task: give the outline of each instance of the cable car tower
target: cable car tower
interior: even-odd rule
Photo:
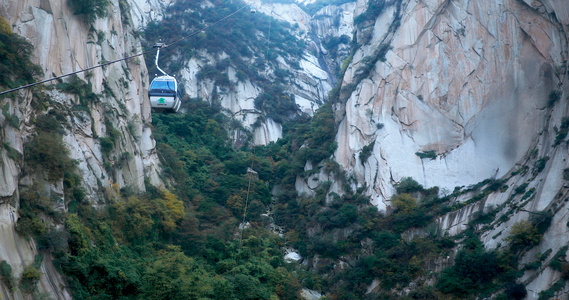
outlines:
[[[156,67],[163,75],[156,77],[152,80],[148,94],[149,94],[151,107],[158,112],[178,112],[181,105],[181,101],[182,95],[176,79],[172,76],[170,76],[159,67],[158,63],[160,50],[165,44],[163,43],[157,43],[152,47],[157,48],[155,63]]]

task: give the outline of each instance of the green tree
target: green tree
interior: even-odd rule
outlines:
[[[68,0],[68,4],[74,13],[75,14],[84,17],[88,24],[92,24],[97,18],[105,17],[107,14],[107,9],[109,2],[108,0]]]
[[[521,220],[513,225],[509,235],[505,240],[511,242],[511,246],[514,251],[520,251],[529,247],[532,247],[538,244],[541,240],[542,235],[538,231],[531,222],[525,220]]]
[[[14,285],[14,280],[12,271],[12,267],[4,260],[0,263],[0,275],[3,283],[10,289],[12,289]]]
[[[228,286],[224,278],[210,274],[193,259],[184,255],[180,250],[180,248],[175,246],[169,246],[164,250],[159,252],[157,258],[144,270],[143,283],[141,289],[145,299],[193,299],[214,298],[217,292],[223,292],[224,287],[226,291]]]
[[[118,236],[122,236],[123,234],[127,241],[134,242],[144,242],[151,232],[155,222],[153,218],[153,212],[154,210],[150,201],[145,201],[136,196],[132,196],[124,201],[120,201],[113,205],[112,223]]]
[[[10,24],[4,17],[0,16],[0,33],[9,35],[13,33],[12,29]]]
[[[409,194],[408,193],[404,193],[395,196],[391,199],[391,203],[394,208],[395,208],[395,212],[399,214],[409,214],[413,212],[418,206],[417,200]]]
[[[30,292],[34,290],[35,290],[37,282],[38,282],[42,274],[40,270],[35,266],[31,265],[24,268],[20,282],[20,288],[26,291]]]
[[[156,200],[156,202],[158,205],[159,212],[161,219],[161,224],[163,229],[165,233],[172,233],[175,229],[178,223],[182,220],[185,215],[184,207],[183,202],[179,200],[177,196],[166,190],[162,192],[163,196]]]
[[[248,275],[242,274],[237,274],[234,278],[234,295],[237,299],[242,300],[253,300],[270,299],[270,294],[267,290],[263,288],[260,282],[257,278]]]
[[[61,135],[51,133],[43,131],[39,131],[38,133],[30,143],[26,144],[26,158],[28,162],[37,167],[47,170],[49,178],[52,182],[63,177],[65,173],[75,167],[72,160],[69,156],[69,152],[62,139]]]
[[[496,276],[502,272],[499,266],[497,253],[493,251],[488,252],[484,250],[484,246],[476,236],[472,235],[465,241],[464,248],[457,253],[455,260],[455,265],[443,271],[436,285],[437,289],[446,294],[453,294],[459,298],[463,299],[472,294],[478,294],[489,288]]]
[[[0,85],[4,86],[13,87],[19,86],[28,83],[33,82],[36,76],[42,74],[42,69],[31,62],[34,47],[24,38],[7,30],[6,23],[0,24],[1,28],[0,37]]]
[[[424,190],[423,186],[421,185],[416,181],[410,177],[404,177],[400,182],[394,185],[398,194],[409,193],[420,192]]]

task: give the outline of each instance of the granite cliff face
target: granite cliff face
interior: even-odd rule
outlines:
[[[87,200],[96,205],[102,200],[101,192],[115,183],[120,188],[128,186],[136,191],[145,191],[145,178],[154,185],[161,185],[158,163],[150,128],[150,109],[145,90],[148,85],[148,74],[143,61],[134,59],[77,75],[83,80],[88,77],[92,87],[92,92],[99,97],[86,108],[77,108],[82,105],[79,96],[56,88],[40,88],[50,100],[45,110],[63,116],[66,123],[63,138],[72,159],[76,160]],[[120,8],[119,1],[110,1],[108,17],[99,19],[91,26],[80,16],[74,15],[64,0],[10,1],[0,3],[0,13],[12,26],[13,32],[26,38],[34,47],[34,63],[42,67],[45,78],[68,73],[141,52],[140,42],[134,35],[131,13]],[[45,175],[28,168],[8,152],[5,146],[0,152],[0,260],[11,264],[14,278],[20,278],[25,267],[31,265],[38,254],[33,240],[19,236],[15,230],[20,193],[36,183],[45,181]],[[7,95],[2,101],[4,113],[0,118],[0,139],[21,155],[25,155],[24,144],[32,140],[35,129],[35,119],[42,113],[36,113],[32,105],[32,91],[28,89]],[[41,267],[42,274],[37,293],[46,293],[55,299],[70,299],[69,294],[60,276],[54,268],[49,255],[45,254]],[[47,184],[44,190],[47,197],[63,198],[63,179]],[[0,287],[0,298],[5,299],[27,299],[18,288],[12,291],[2,283]],[[112,131],[115,135],[111,150],[103,153],[100,137],[108,137]],[[62,199],[54,210],[67,211],[66,199]],[[19,121],[16,127],[8,125],[6,115]]]
[[[488,227],[478,226],[487,249],[506,248],[512,225],[523,220],[531,220],[543,214],[552,215],[551,224],[539,245],[524,253],[519,268],[534,261],[536,256],[545,253],[555,253],[568,244],[566,207],[568,173],[566,127],[568,111],[569,5],[563,1],[405,1],[386,1],[376,19],[350,24],[359,47],[343,62],[349,62],[344,74],[338,102],[334,104],[339,127],[336,139],[338,146],[333,158],[358,180],[357,187],[365,187],[373,202],[381,210],[389,210],[391,196],[395,193],[394,185],[405,177],[411,177],[426,187],[439,186],[442,195],[466,189],[486,179],[504,180],[504,188],[472,202],[479,189],[451,199],[458,209],[439,218],[437,224],[447,234],[456,235],[467,229],[469,223],[484,214],[495,214],[495,218]],[[547,265],[554,257],[548,256],[540,269],[526,271],[521,279],[528,292],[527,299],[536,299],[562,277],[560,273]],[[324,181],[333,181],[328,192],[342,193],[342,185],[334,182],[334,178],[322,171],[305,178],[297,177],[296,187],[300,194],[314,195]],[[366,11],[366,2],[343,5],[344,14],[358,16]],[[314,28],[322,38],[328,32],[340,37],[342,30],[322,30],[316,22]],[[439,271],[452,264],[452,258],[440,259],[433,271]],[[328,6],[316,14],[332,14],[338,7]],[[334,23],[334,18],[321,18],[319,22]],[[304,170],[314,169],[309,162]]]
[[[91,108],[91,117],[80,111],[70,114],[69,119],[71,126],[65,136],[65,140],[70,146],[72,158],[78,160],[84,177],[108,178],[122,186],[131,185],[138,190],[144,190],[144,176],[149,177],[153,183],[160,183],[157,173],[157,158],[153,149],[154,143],[150,136],[150,110],[149,103],[145,101],[148,76],[146,68],[138,58],[121,63],[95,69],[86,74],[79,73],[80,79],[88,75],[94,93],[101,95],[102,100]],[[109,17],[97,20],[92,29],[78,16],[73,15],[64,1],[12,1],[4,4],[2,13],[13,27],[14,32],[27,38],[35,47],[37,64],[41,66],[46,78],[87,68],[106,61],[110,61],[141,52],[140,43],[133,35],[133,26],[127,21],[121,20],[118,3],[111,2]],[[117,153],[127,152],[136,154],[124,170],[120,170],[115,174],[110,174],[104,170],[102,154],[96,137],[106,135],[111,126],[122,132],[116,149]],[[60,105],[59,110],[72,110],[78,103],[77,97],[52,89],[46,92]],[[19,115],[26,126],[26,111],[29,107],[14,108],[10,113]],[[19,97],[30,98],[29,92],[24,91],[17,95],[9,95],[14,98]],[[21,141],[15,143],[17,150],[22,151]],[[26,139],[26,135],[18,134],[18,138]]]
[[[235,88],[225,89],[216,86],[212,80],[199,80],[196,73],[213,59],[207,58],[203,60],[193,58],[188,62],[181,75],[183,84],[187,94],[193,98],[198,98],[213,102],[213,97],[219,97],[219,103],[231,117],[241,121],[245,128],[253,131],[254,144],[265,145],[282,137],[282,125],[269,118],[261,123],[259,127],[253,128],[252,126],[263,113],[254,106],[254,99],[262,93],[262,89],[254,83],[249,80],[238,82]],[[279,68],[292,71],[291,82],[287,91],[295,96],[295,103],[302,112],[312,115],[317,108],[327,100],[327,92],[332,88],[329,75],[321,69],[315,56],[307,55],[300,62],[301,70],[296,70],[283,60],[279,60]],[[235,75],[237,70],[230,66],[226,70],[230,80],[237,81]]]
[[[258,1],[251,4],[258,7],[258,13],[267,15],[277,20],[286,22],[296,27],[293,32],[300,40],[304,40],[308,45],[309,51],[305,51],[295,67],[281,56],[271,59],[272,66],[263,72],[263,76],[270,78],[274,77],[275,70],[280,69],[290,73],[286,82],[279,82],[286,85],[286,92],[294,96],[296,104],[300,112],[312,115],[316,109],[326,101],[328,92],[332,89],[334,83],[333,75],[328,72],[327,66],[319,61],[320,47],[309,37],[311,17],[295,4],[269,4]],[[202,53],[185,62],[185,67],[181,72],[181,78],[187,94],[191,97],[203,99],[211,103],[218,101],[231,117],[241,121],[244,127],[253,132],[253,142],[258,145],[265,145],[282,137],[282,125],[269,117],[261,119],[259,125],[253,126],[260,117],[264,115],[264,111],[255,107],[254,99],[264,92],[261,86],[251,79],[237,80],[236,74],[239,68],[232,65],[223,70],[228,76],[230,81],[235,83],[232,88],[217,87],[212,79],[199,79],[197,75],[206,65],[217,59],[206,53]],[[259,34],[270,43],[270,23]],[[247,63],[253,65],[255,64],[255,58],[251,57]],[[251,49],[255,51],[265,52],[269,50],[264,49]],[[224,52],[218,60],[228,57]],[[251,14],[251,18],[255,18],[256,14]]]
[[[337,140],[339,147],[335,155],[338,162],[357,176],[360,182],[367,184],[369,193],[380,208],[384,208],[393,193],[392,184],[408,176],[427,186],[436,186],[451,191],[457,186],[467,186],[489,178],[499,178],[510,172],[530,150],[537,146],[536,141],[546,132],[550,132],[563,115],[566,95],[562,92],[561,100],[553,109],[547,102],[552,91],[564,91],[567,87],[566,71],[567,61],[566,7],[559,2],[533,1],[531,5],[520,1],[403,1],[398,9],[397,4],[387,5],[374,23],[358,28],[358,36],[370,40],[356,51],[343,79],[343,85],[356,84],[345,103],[337,106],[341,121]],[[385,47],[384,57],[373,64],[370,74],[361,79],[360,72],[381,47]],[[373,142],[372,155],[365,161],[360,161],[358,153]],[[371,30],[365,38],[364,30]]]
[[[566,207],[567,193],[567,141],[563,130],[568,112],[568,95],[569,5],[563,1],[513,1],[403,1],[398,9],[396,3],[388,3],[376,20],[358,27],[357,37],[368,41],[356,51],[343,79],[343,87],[349,94],[340,95],[340,103],[335,105],[340,121],[335,159],[355,176],[380,209],[386,209],[394,192],[393,185],[404,177],[411,177],[427,187],[438,186],[444,195],[488,179],[503,179],[507,188],[490,194],[478,202],[466,204],[475,194],[466,195],[453,199],[463,207],[442,217],[437,222],[447,234],[455,235],[465,230],[468,223],[482,214],[496,213],[495,220],[485,229],[479,226],[485,246],[490,249],[505,247],[513,224],[522,220],[530,220],[541,214],[552,214],[552,222],[539,245],[524,254],[520,262],[521,266],[531,263],[538,254],[555,253],[568,244]],[[528,289],[527,299],[536,299],[562,277],[561,273],[548,266],[550,255],[539,269],[526,271],[520,280]],[[363,161],[359,154],[367,148],[372,153]],[[377,56],[378,49],[385,50],[378,61],[370,59]],[[296,184],[302,190],[312,190],[308,185]],[[366,67],[370,70],[367,76],[361,76]]]

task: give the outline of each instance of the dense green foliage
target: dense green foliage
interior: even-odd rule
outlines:
[[[148,187],[148,192],[134,195],[128,187],[119,190],[117,184],[105,189],[100,186],[106,202],[105,209],[95,210],[86,199],[79,176],[62,140],[66,124],[65,112],[38,111],[36,119],[36,136],[26,147],[25,164],[43,172],[45,178],[54,181],[64,179],[65,203],[69,208],[69,214],[54,209],[64,199],[41,192],[46,186],[40,181],[35,185],[21,188],[20,217],[17,228],[20,233],[34,237],[40,249],[51,251],[56,256],[56,264],[63,272],[76,298],[139,298],[162,299],[167,298],[268,299],[275,296],[281,299],[295,299],[303,280],[309,280],[314,286],[319,281],[294,264],[285,264],[283,257],[283,239],[264,228],[269,219],[262,216],[271,200],[270,188],[276,182],[274,174],[286,175],[287,166],[279,166],[269,155],[258,155],[234,149],[230,144],[226,129],[232,124],[219,110],[200,101],[191,100],[185,104],[192,114],[154,115],[154,134],[163,163],[165,176],[175,194]],[[332,112],[329,106],[313,119],[305,119],[288,132],[298,140],[288,145],[296,152],[305,153],[296,163],[301,167],[309,159],[317,163],[330,155],[335,148],[332,142],[335,132]],[[76,79],[58,88],[83,99],[98,99],[84,92],[91,90]],[[339,225],[355,221],[356,205],[347,205],[340,209],[341,215],[332,221]],[[242,216],[246,201],[248,206],[246,218],[253,228],[244,231],[242,245],[236,237],[238,221]],[[32,293],[38,278],[31,267],[24,285]],[[249,176],[246,169],[252,162],[257,175],[252,178],[250,195],[247,199]],[[43,221],[46,217],[56,224],[64,224],[64,228],[56,229]],[[288,173],[287,180],[293,181],[296,173]],[[309,146],[299,149],[304,140]],[[295,158],[287,152],[286,159]]]
[[[11,32],[9,27],[6,29],[0,29],[0,86],[11,88],[30,83],[34,81],[34,77],[42,73],[41,68],[31,62],[31,58],[33,49],[33,45],[28,42],[22,37]]]
[[[37,264],[33,264],[28,266],[23,270],[22,275],[20,279],[20,286],[19,284],[20,289],[27,292],[31,292],[34,291],[36,285],[41,277],[42,273],[39,269],[39,261]]]
[[[424,274],[425,262],[447,251],[454,246],[454,241],[433,231],[427,238],[417,237],[410,240],[403,239],[402,234],[406,229],[423,227],[430,223],[437,210],[436,198],[437,190],[426,190],[411,179],[406,179],[402,184],[410,188],[402,187],[402,190],[420,195],[423,200],[419,201],[409,194],[400,194],[399,197],[405,199],[399,203],[397,199],[391,201],[396,208],[395,213],[388,215],[379,212],[362,193],[363,188],[352,192],[349,188],[349,178],[341,178],[346,175],[332,162],[324,161],[322,168],[341,181],[346,181],[347,194],[341,196],[326,192],[329,186],[324,183],[314,197],[299,197],[286,191],[278,196],[275,211],[278,222],[288,228],[287,242],[297,248],[306,259],[319,257],[319,266],[315,271],[323,276],[320,285],[328,294],[331,299],[361,299],[365,297],[367,286],[376,278],[380,280],[381,291],[388,291],[404,287],[414,279]],[[332,268],[332,263],[341,258],[352,257],[351,267],[343,270]],[[283,190],[288,190],[293,182],[282,181]]]
[[[216,109],[197,101],[189,103],[194,114],[178,115],[155,115],[155,135],[167,178],[171,179],[177,195],[153,189],[142,195],[133,195],[128,189],[118,190],[118,185],[104,191],[108,204],[103,211],[94,211],[87,202],[78,201],[75,205],[74,213],[63,216],[67,236],[62,236],[64,246],[57,253],[58,261],[77,298],[98,298],[191,299],[201,298],[218,299],[267,299],[276,296],[280,299],[295,299],[300,286],[299,273],[293,273],[294,265],[286,265],[283,260],[282,239],[260,226],[265,221],[261,215],[270,199],[268,188],[262,181],[271,177],[270,162],[257,157],[255,164],[259,179],[254,179],[251,190],[247,219],[254,227],[244,232],[242,247],[236,237],[238,219],[242,213],[248,179],[246,171],[252,155],[232,149],[224,127],[228,120]]]
[[[103,17],[107,15],[107,9],[109,4],[109,0],[68,0],[67,2],[74,14],[78,15],[85,20],[88,24],[92,24],[98,18]]]
[[[54,181],[63,177],[66,171],[74,167],[74,163],[69,157],[69,152],[64,143],[62,137],[62,128],[57,118],[57,114],[41,115],[36,122],[37,134],[30,143],[26,144],[25,153],[25,158],[32,167],[44,169],[48,172],[49,180]]]
[[[270,187],[275,186],[280,191],[272,205],[277,224],[287,227],[286,244],[296,248],[307,260],[317,255],[330,264],[341,256],[356,257],[368,252],[351,268],[325,280],[310,276],[299,282],[311,288],[329,291],[331,297],[362,297],[365,293],[365,286],[379,276],[385,290],[404,286],[423,272],[423,260],[433,258],[454,246],[453,240],[433,233],[429,238],[416,238],[409,242],[402,239],[401,234],[408,228],[425,226],[431,222],[435,214],[443,209],[437,197],[437,189],[426,190],[412,179],[405,179],[397,188],[401,191],[402,205],[394,199],[395,214],[383,216],[362,194],[363,190],[351,191],[351,180],[334,161],[327,160],[337,146],[333,141],[336,131],[331,107],[325,104],[312,119],[302,118],[293,123],[285,124],[284,137],[276,143],[255,148],[254,169],[258,172],[259,180],[266,180]],[[179,242],[183,250],[191,255],[204,255],[208,261],[213,257],[219,257],[214,251],[229,241],[224,232],[235,225],[243,207],[245,169],[252,158],[251,154],[233,149],[229,144],[224,130],[228,125],[228,120],[214,108],[193,100],[188,103],[191,114],[181,115],[155,115],[155,134],[165,166],[165,171],[177,186],[177,193],[191,202],[192,218],[184,220],[181,225]],[[297,197],[294,187],[297,175],[308,176],[320,169],[344,182],[347,193],[343,196],[328,193],[329,183],[324,182],[315,197]],[[261,213],[270,202],[270,196],[263,186],[253,183],[251,209],[256,200]],[[266,221],[258,214],[250,213],[246,218],[261,225]],[[371,254],[360,246],[363,240],[373,241]],[[316,168],[312,171],[304,171],[304,165],[308,160]],[[323,267],[318,273],[325,275],[332,270]],[[406,193],[420,193],[421,201]],[[351,233],[341,238],[337,236],[346,230]],[[212,234],[218,242],[211,245]],[[257,230],[264,231],[261,226]]]
[[[535,227],[530,222],[525,220],[521,220],[513,225],[511,230],[510,235],[506,240],[511,242],[511,246],[515,252],[526,248],[535,246],[539,243],[541,239],[541,235]]]
[[[1,261],[3,262],[0,262],[0,278],[5,285],[10,289],[12,289],[14,285],[14,280],[12,271],[12,267],[5,261]]]
[[[514,255],[508,251],[486,251],[478,238],[471,232],[466,232],[466,239],[463,243],[464,247],[458,252],[455,259],[455,263],[452,267],[445,269],[442,273],[436,286],[438,290],[445,294],[452,294],[459,298],[463,299],[470,295],[488,295],[495,291],[498,286],[514,281],[519,275],[515,266],[517,261]]]
[[[86,201],[73,165],[41,164],[52,180],[63,178],[69,214],[53,210],[54,205],[63,199],[44,195],[41,184],[25,188],[22,193],[18,231],[36,238],[39,248],[54,252],[57,266],[63,271],[75,297],[80,299],[97,298],[121,299],[132,298],[155,299],[195,299],[199,298],[222,299],[271,299],[295,299],[300,287],[300,277],[306,273],[295,265],[284,264],[282,249],[283,240],[263,227],[267,219],[262,216],[270,199],[269,187],[263,182],[272,176],[271,162],[261,157],[255,157],[255,168],[259,178],[253,178],[248,206],[247,220],[253,228],[244,231],[242,243],[236,238],[238,220],[242,215],[248,182],[247,167],[253,157],[250,153],[236,151],[231,147],[225,128],[229,121],[216,109],[196,101],[189,104],[194,114],[180,115],[156,115],[154,132],[165,167],[165,172],[178,196],[167,191],[159,191],[148,185],[149,191],[143,194],[134,194],[127,188],[120,190],[116,184],[103,190],[107,204],[103,210],[96,210]],[[49,133],[60,140],[63,128],[56,115],[48,113],[37,118],[36,127],[39,134]],[[30,267],[19,287],[27,293],[33,293],[38,278],[37,268]],[[43,149],[32,143],[25,161],[34,166]],[[54,229],[40,219],[46,217],[59,224],[64,224],[64,229]],[[4,266],[3,280],[10,283],[8,268]],[[64,147],[60,154],[62,158],[69,160]]]

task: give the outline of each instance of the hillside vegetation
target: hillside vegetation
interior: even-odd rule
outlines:
[[[55,137],[47,150],[31,142],[28,147],[33,155],[23,158],[26,165],[47,167],[48,180],[63,179],[69,212],[63,213],[52,208],[58,200],[43,197],[40,183],[22,191],[18,231],[35,238],[41,251],[52,252],[76,298],[213,299],[296,299],[302,286],[325,293],[329,299],[400,298],[399,292],[413,282],[419,284],[408,297],[418,299],[446,297],[464,298],[473,295],[489,295],[503,288],[515,287],[517,292],[526,290],[515,281],[520,274],[515,267],[518,255],[536,242],[543,230],[541,223],[523,223],[512,237],[512,250],[486,251],[478,240],[476,226],[459,237],[443,236],[432,223],[435,217],[455,209],[448,198],[437,198],[438,189],[425,189],[409,178],[397,185],[398,193],[392,200],[394,210],[390,213],[379,212],[360,191],[348,191],[342,196],[329,193],[325,183],[315,197],[298,196],[294,189],[296,175],[304,176],[303,165],[309,160],[342,181],[350,181],[338,165],[328,159],[334,148],[331,108],[325,105],[313,118],[303,118],[287,124],[285,137],[275,144],[248,149],[234,149],[225,131],[232,123],[217,109],[194,98],[185,104],[192,114],[154,115],[154,132],[170,191],[147,186],[148,192],[134,195],[128,188],[119,189],[116,185],[104,190],[106,205],[98,210],[85,200],[80,177],[64,153],[50,153],[63,143],[57,136],[61,129],[55,114],[44,114],[37,126],[37,138],[50,131]],[[437,277],[429,266],[440,257],[451,255],[458,242],[463,245],[455,257],[456,264],[442,272],[436,285],[428,284],[429,280]],[[315,262],[306,266],[284,262],[285,246],[297,249],[306,260]],[[245,221],[250,223],[241,240],[239,229],[247,199],[249,176],[246,169],[252,164],[256,173],[252,178]],[[474,190],[487,186],[480,194],[499,192],[502,183],[485,182]],[[32,292],[39,276],[19,280],[19,286]],[[379,290],[367,295],[367,287],[375,278],[380,280]],[[284,229],[284,236],[280,236],[271,229],[273,221]],[[45,216],[63,227],[55,227],[41,221]],[[410,229],[424,231],[422,235],[408,235]],[[477,222],[489,223],[487,216],[480,216]],[[340,260],[348,266],[343,268],[337,267]],[[270,190],[281,190],[273,198]],[[54,164],[43,164],[52,159]]]
[[[77,298],[214,299],[296,299],[302,286],[328,294],[329,299],[400,298],[397,292],[414,282],[419,285],[408,297],[418,299],[448,297],[464,298],[473,295],[486,295],[517,284],[516,257],[539,239],[544,227],[538,223],[522,223],[511,238],[511,250],[485,251],[477,236],[476,223],[463,235],[452,237],[442,235],[433,224],[434,218],[456,208],[450,204],[450,198],[437,198],[438,189],[425,189],[410,178],[397,185],[398,193],[392,200],[394,210],[390,213],[379,212],[360,191],[349,191],[343,196],[328,193],[325,184],[315,197],[297,196],[294,190],[296,174],[305,175],[302,167],[307,160],[317,163],[340,180],[350,181],[335,163],[327,159],[334,147],[328,124],[331,120],[331,110],[326,106],[312,119],[302,119],[288,125],[285,137],[276,144],[241,150],[232,148],[225,130],[231,123],[221,112],[200,101],[191,100],[187,105],[193,114],[169,115],[154,115],[154,130],[166,177],[170,180],[170,191],[151,188],[145,194],[134,194],[127,188],[119,189],[116,185],[104,190],[106,205],[97,211],[85,199],[75,167],[62,156],[61,163],[48,165],[50,179],[64,178],[68,213],[52,210],[57,199],[46,199],[41,193],[41,183],[22,192],[18,230],[37,239],[39,250],[52,252]],[[436,277],[429,266],[440,257],[451,255],[458,241],[463,245],[455,257],[455,265],[442,272],[436,285],[428,284],[429,280]],[[283,261],[285,247],[296,248],[307,261],[314,261],[315,265],[304,266]],[[242,220],[249,179],[247,168],[252,164],[256,173],[252,180],[245,220],[250,224],[240,240],[239,224]],[[380,280],[378,293],[366,294],[367,287],[375,278]],[[39,149],[31,142],[30,153],[43,153],[46,159],[54,159],[47,149]],[[25,163],[43,165],[42,154],[24,158]],[[284,238],[271,230],[273,221],[284,229]],[[41,215],[64,227],[49,226],[40,220]],[[56,119],[48,114],[42,124],[57,124]],[[498,182],[480,193],[488,194],[501,186]],[[41,125],[38,129],[38,138],[47,130],[58,131]],[[424,231],[422,235],[408,235],[410,229]],[[484,224],[489,222],[485,215],[476,221]],[[283,191],[272,197],[270,189]],[[338,268],[340,260],[350,267]],[[61,140],[52,142],[54,151]]]

